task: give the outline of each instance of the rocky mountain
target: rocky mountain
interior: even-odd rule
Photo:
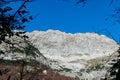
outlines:
[[[78,33],[74,34],[62,32],[57,30],[49,30],[47,31],[34,31],[30,33],[25,33],[29,36],[29,40],[33,43],[33,45],[39,49],[39,50],[48,60],[49,65],[55,70],[59,72],[68,76],[73,76],[71,77],[77,76],[81,78],[82,79],[93,80],[100,80],[100,78],[105,76],[107,67],[106,66],[107,61],[108,61],[117,55],[118,54],[115,54],[119,46],[115,41],[109,38],[104,35],[99,35],[95,33]]]

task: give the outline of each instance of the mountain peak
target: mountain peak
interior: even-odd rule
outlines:
[[[95,33],[78,33],[74,34],[62,32],[58,30],[50,30],[46,31],[34,31],[31,33],[27,35],[30,37],[30,38],[33,44],[38,47],[40,51],[43,51],[43,53],[47,53],[47,51],[50,53],[57,53],[55,52],[60,53],[87,53],[106,52],[109,50],[109,51],[116,50],[117,45],[118,46],[116,42],[113,40],[109,38],[104,35],[99,35]]]
[[[82,79],[88,78],[88,80],[93,80],[93,78],[96,78],[96,80],[101,76],[102,78],[105,74],[106,72],[107,71],[103,69],[98,71],[91,70],[92,72],[88,74],[86,74],[86,72],[79,72],[82,71],[87,71],[85,70],[91,71],[88,69],[90,69],[97,66],[102,64],[103,66],[103,62],[106,61],[107,57],[108,57],[112,54],[118,50],[119,45],[113,40],[109,38],[104,35],[100,35],[96,33],[76,33],[74,34],[62,32],[58,30],[50,30],[46,31],[34,31],[31,33],[27,33],[28,37],[29,35],[30,40],[49,61],[50,62],[50,66],[54,69],[59,70],[57,71],[62,71],[63,74],[70,76],[79,76],[78,72],[79,73],[81,73],[83,76],[79,78],[84,78]],[[94,76],[95,75],[97,76]]]

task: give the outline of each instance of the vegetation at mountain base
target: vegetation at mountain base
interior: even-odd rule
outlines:
[[[53,72],[55,71],[50,68],[50,67],[43,64],[39,64],[39,61],[38,64],[35,60],[35,63],[26,63],[24,67],[24,69],[22,73],[23,77],[22,76],[22,80],[76,80],[76,76],[75,78],[67,77],[63,75],[61,75],[56,72]],[[0,80],[20,80],[21,75],[20,75],[21,73],[21,69],[23,69],[19,66],[21,66],[21,61],[17,60],[19,61],[15,61],[11,60],[13,61],[8,60],[4,60],[0,65]],[[44,72],[46,69],[47,73]],[[77,78],[77,80],[81,80],[79,79]]]

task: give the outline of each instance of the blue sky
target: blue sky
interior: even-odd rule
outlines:
[[[111,34],[118,42],[119,38],[118,37],[120,36],[119,32],[120,32],[119,24],[115,25],[113,25],[114,20],[109,17],[113,14],[114,7],[118,6],[119,0],[118,2],[114,2],[111,6],[109,6],[110,0],[88,0],[88,1],[85,6],[86,7],[82,7],[82,4],[76,5],[75,6],[75,1],[78,1],[76,0],[68,0],[64,1],[60,0],[37,0],[35,1],[27,4],[28,8],[33,16],[34,16],[34,20],[31,22],[27,24],[26,30],[30,32],[34,30],[43,30],[45,31],[49,29],[58,30],[69,33],[77,33],[82,32],[80,33],[91,32],[96,32],[100,34],[104,34],[110,37],[111,37]],[[106,18],[110,18],[107,20],[106,22]],[[106,30],[107,28],[108,32],[104,30]],[[110,33],[110,34],[108,33],[109,31]],[[114,0],[116,1],[118,0]]]

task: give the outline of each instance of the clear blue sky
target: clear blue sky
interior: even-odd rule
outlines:
[[[30,9],[32,15],[35,17],[33,21],[28,24],[27,25],[26,30],[32,32],[30,31],[37,30],[47,30],[49,29],[58,30],[69,33],[74,33],[83,32],[81,33],[90,32],[99,32],[100,34],[104,34],[110,37],[109,33],[102,30],[106,29],[112,34],[117,41],[118,41],[120,34],[119,35],[120,29],[120,25],[113,25],[113,19],[109,19],[108,21],[104,20],[107,18],[110,18],[110,15],[112,15],[114,8],[115,7],[120,3],[119,0],[117,1],[119,2],[114,2],[113,5],[109,6],[110,0],[88,0],[88,1],[85,6],[86,7],[82,7],[82,4],[76,5],[75,6],[75,1],[79,1],[77,0],[68,0],[64,1],[60,0],[35,0],[37,1],[27,4],[28,8],[29,9]],[[118,0],[114,0],[116,1]]]

